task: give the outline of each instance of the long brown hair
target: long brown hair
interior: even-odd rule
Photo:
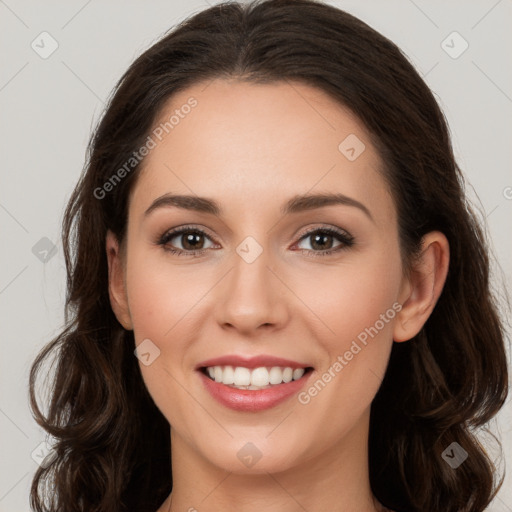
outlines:
[[[114,316],[109,302],[105,236],[109,228],[122,240],[125,234],[129,194],[137,177],[138,164],[100,198],[97,191],[142,147],[162,107],[172,95],[200,81],[223,77],[261,83],[296,81],[317,87],[348,108],[366,125],[383,162],[383,174],[391,189],[398,212],[401,249],[406,265],[413,260],[423,235],[432,230],[441,230],[449,240],[451,259],[446,283],[436,306],[421,332],[410,342],[394,343],[387,373],[371,407],[369,457],[371,489],[381,503],[397,511],[482,512],[497,491],[496,469],[475,435],[477,427],[485,426],[506,400],[508,381],[503,327],[489,283],[489,258],[485,235],[465,197],[463,176],[454,158],[447,123],[431,91],[396,45],[360,20],[335,7],[312,0],[268,0],[243,4],[223,3],[202,11],[180,24],[138,58],[119,81],[89,145],[86,167],[71,197],[63,221],[63,241],[67,271],[66,328],[40,352],[30,372],[30,400],[35,420],[55,439],[53,460],[36,471],[31,488],[31,505],[36,511],[71,512],[155,511],[172,489],[169,425],[146,390],[134,352],[133,332],[124,330]],[[55,355],[56,363],[48,412],[42,413],[35,398],[36,378],[49,355]],[[464,463],[454,470],[443,458],[442,452],[455,441],[469,454]]]

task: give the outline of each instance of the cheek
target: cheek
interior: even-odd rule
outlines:
[[[396,302],[400,288],[402,271],[398,249],[391,245],[387,246],[383,243],[381,251],[368,251],[364,254],[353,254],[338,266],[320,267],[297,280],[294,288],[299,296],[307,298],[307,305],[324,327],[321,331],[317,330],[317,338],[323,342],[332,359],[336,355],[349,349],[352,340],[357,339],[364,343],[365,339],[389,339],[396,314]]]
[[[180,387],[175,383],[183,381],[184,362],[189,342],[199,323],[196,316],[199,310],[198,303],[207,290],[206,283],[203,291],[185,266],[178,267],[169,265],[164,257],[133,251],[127,265],[127,293],[136,346],[148,339],[157,347],[152,349],[158,356],[151,365],[145,366],[141,360],[140,368],[147,387],[159,406],[164,406],[169,411],[175,410],[179,404],[175,402],[181,394]]]
[[[138,253],[134,250],[127,266],[127,289],[130,312],[134,326],[135,338],[138,342],[143,337],[153,338],[163,343],[169,338],[174,337],[173,333],[177,328],[181,328],[190,321],[194,314],[194,307],[208,291],[208,284],[203,277],[199,282],[197,278],[198,273],[194,266],[183,265],[179,266],[169,264],[164,255],[155,253]]]
[[[340,428],[355,421],[371,403],[384,376],[392,345],[392,335],[394,322],[401,305],[396,302],[400,286],[402,270],[398,254],[391,250],[371,257],[359,259],[324,276],[317,275],[316,283],[325,285],[315,288],[313,311],[321,318],[323,327],[318,328],[316,338],[326,356],[315,380],[298,402],[311,408],[311,414],[319,419],[328,414]]]
[[[136,346],[148,338],[159,349],[159,356],[149,365],[139,364],[144,382],[157,406],[172,425],[180,427],[182,432],[188,432],[184,420],[193,413],[190,406],[190,396],[182,386],[187,380],[185,361],[190,342],[198,325],[197,313],[201,310],[196,306],[208,290],[207,283],[197,280],[197,271],[192,270],[185,265],[181,266],[171,265],[160,255],[134,251],[130,255],[127,266],[127,290]],[[181,411],[188,411],[185,415]]]

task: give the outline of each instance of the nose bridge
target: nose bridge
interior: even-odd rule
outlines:
[[[263,324],[279,324],[285,317],[285,306],[281,298],[282,290],[277,289],[282,285],[273,277],[273,273],[269,270],[273,257],[270,250],[258,242],[254,237],[248,236],[236,247],[232,257],[232,269],[227,278],[224,290],[225,295],[219,303],[219,323],[228,324],[243,330],[254,329]]]

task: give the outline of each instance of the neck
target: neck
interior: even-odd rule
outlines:
[[[306,459],[298,460],[286,469],[276,472],[262,471],[243,474],[228,471],[213,465],[171,429],[173,491],[157,512],[216,512],[220,510],[227,512],[259,512],[263,510],[270,512],[295,512],[299,510],[318,511],[322,510],[341,511],[357,510],[361,512],[380,512],[384,509],[373,496],[370,487],[368,469],[368,437],[369,411],[360,418],[359,423],[335,446],[329,445],[327,450]]]

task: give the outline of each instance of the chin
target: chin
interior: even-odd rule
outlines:
[[[304,443],[297,444],[289,443],[284,446],[279,438],[272,442],[268,437],[268,430],[259,435],[254,435],[235,437],[223,446],[217,445],[222,449],[213,451],[211,447],[205,455],[213,465],[235,474],[259,474],[276,473],[288,470],[296,464],[298,452],[304,448]]]

